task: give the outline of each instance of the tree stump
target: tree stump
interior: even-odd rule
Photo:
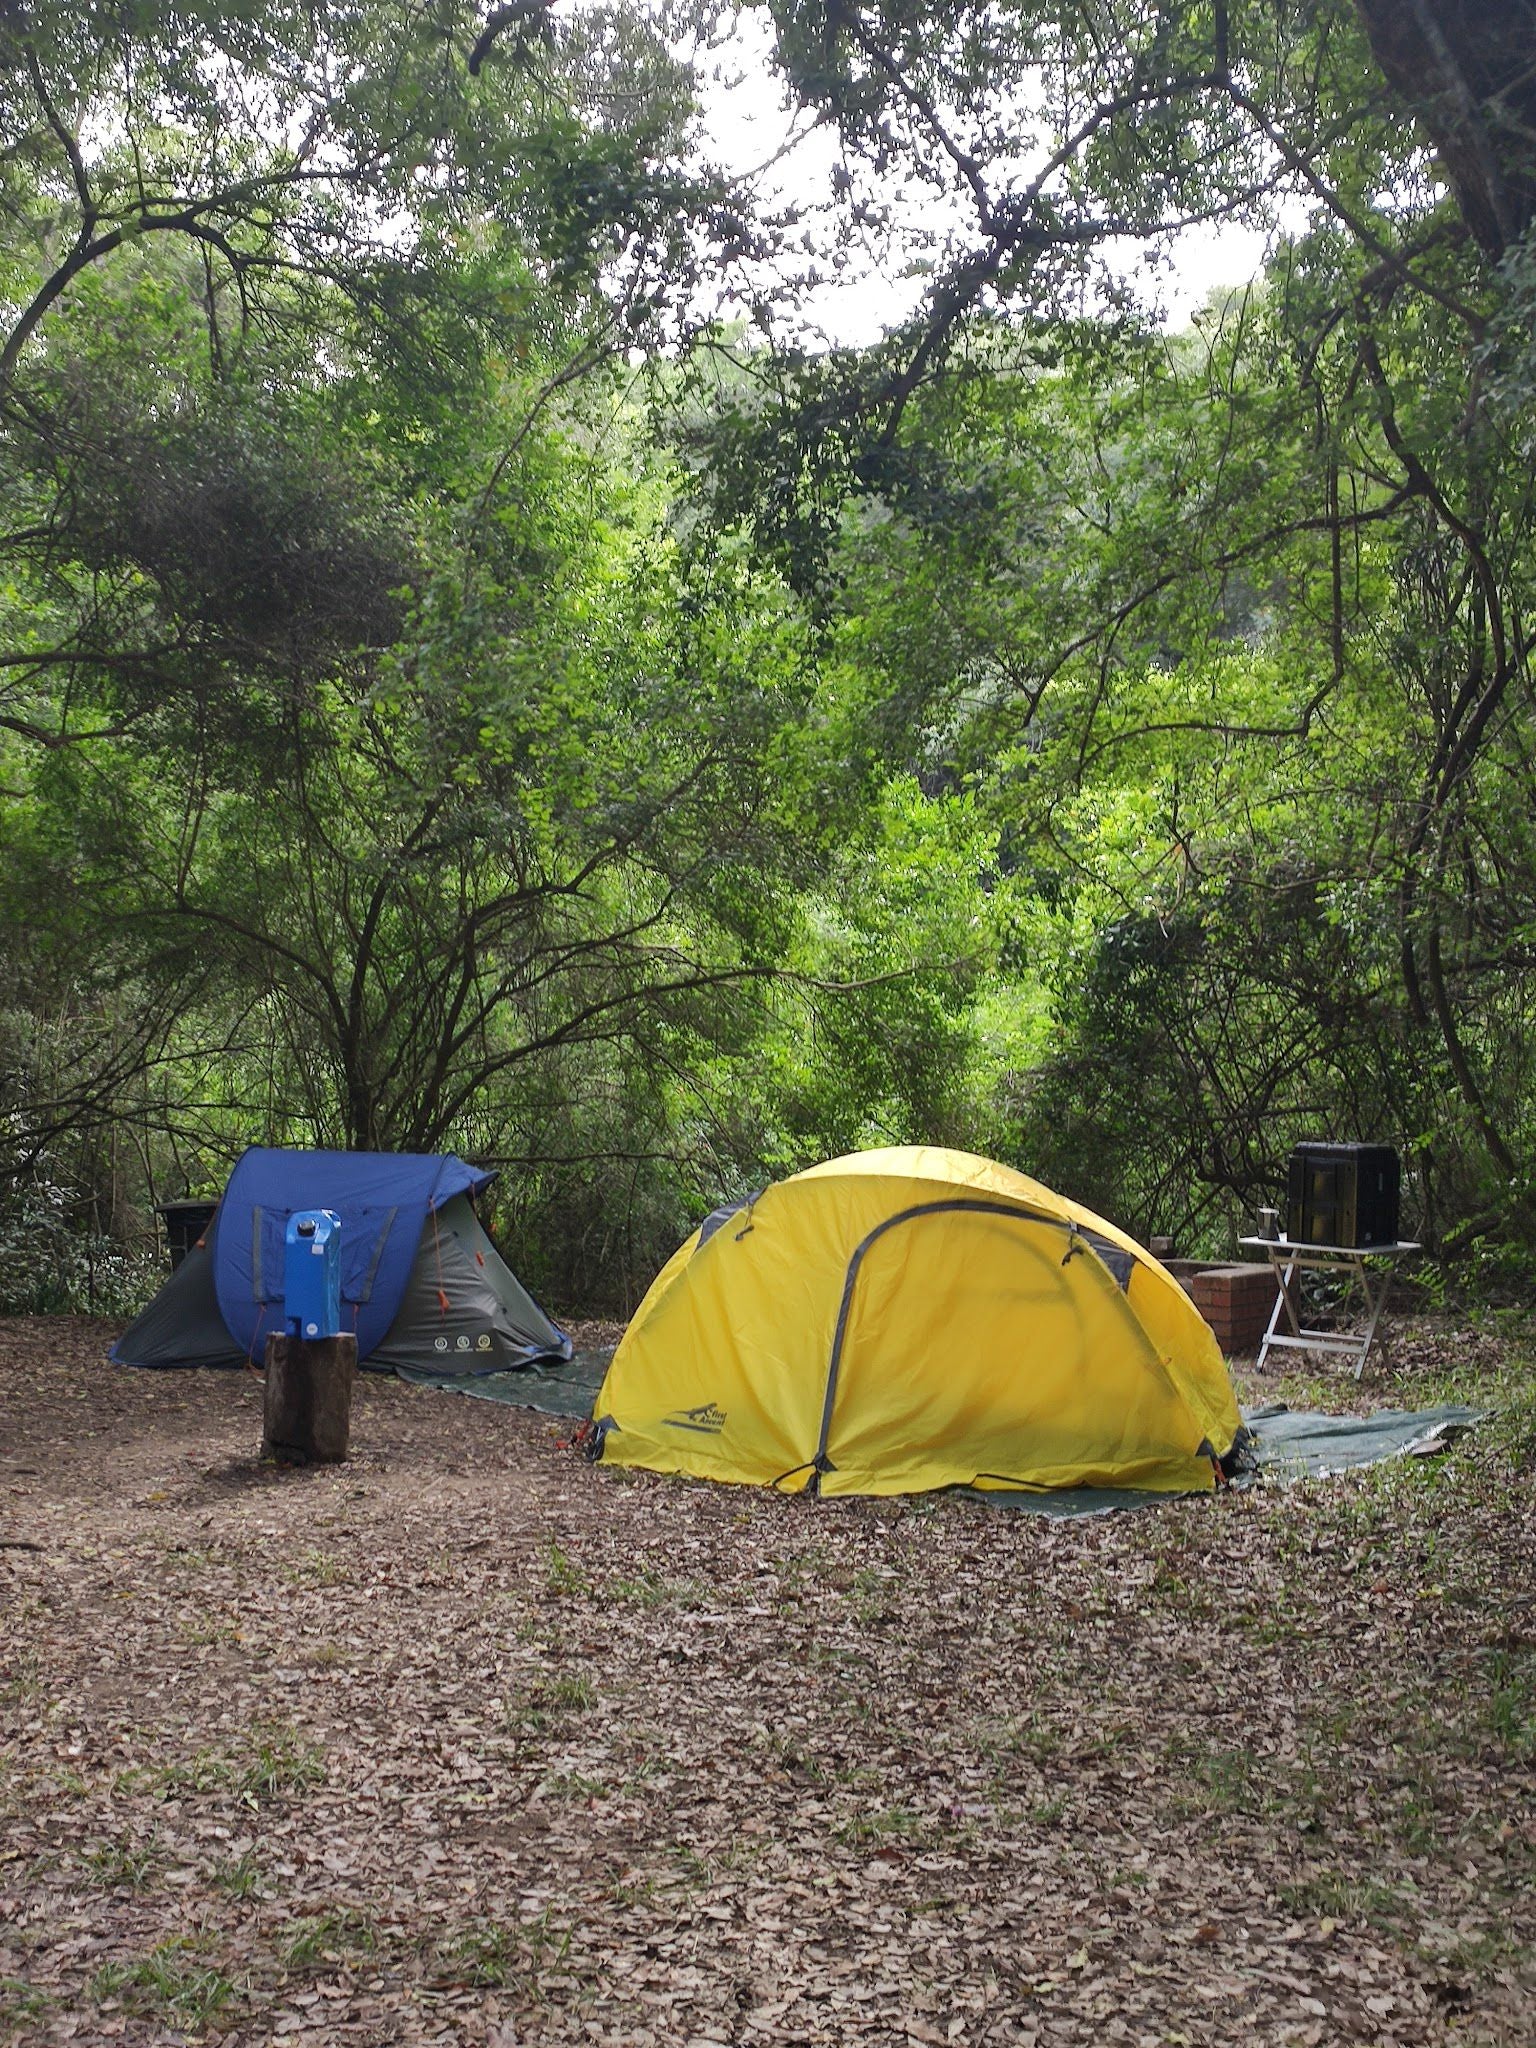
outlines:
[[[290,1462],[341,1462],[348,1456],[351,1403],[356,1370],[357,1342],[353,1333],[313,1341],[273,1333],[266,1338],[263,1455]]]

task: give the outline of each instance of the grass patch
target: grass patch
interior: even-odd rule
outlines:
[[[351,1909],[345,1908],[321,1915],[307,1916],[294,1924],[283,1955],[283,1967],[290,1972],[309,1971],[320,1965],[340,1966],[359,1957],[372,1955],[378,1947],[378,1937],[372,1923],[366,1916]]]
[[[218,1621],[191,1617],[179,1624],[182,1635],[189,1648],[209,1648],[234,1645],[244,1640],[243,1633],[239,1626],[231,1621]]]
[[[243,1996],[243,1987],[215,1967],[199,1960],[183,1937],[174,1937],[156,1946],[148,1955],[134,1961],[103,1964],[91,1980],[90,1995],[98,2007],[116,2003],[135,2013],[158,2015],[187,2027],[202,2029]]]
[[[244,1900],[262,1897],[265,1893],[265,1875],[253,1852],[248,1849],[237,1859],[228,1860],[216,1866],[212,1873],[213,1884],[230,1899]]]
[[[53,1795],[78,1800],[86,1799],[91,1795],[92,1786],[82,1773],[70,1767],[66,1766],[43,1774],[43,1779]]]
[[[345,1582],[347,1575],[344,1563],[331,1553],[314,1549],[279,1567],[282,1576],[295,1586],[305,1588],[326,1587]]]
[[[1437,1805],[1432,1788],[1405,1785],[1399,1788],[1391,1810],[1391,1825],[1396,1838],[1411,1856],[1428,1857],[1440,1853],[1446,1833],[1455,1829]]]
[[[910,1808],[898,1805],[889,1808],[860,1813],[837,1825],[832,1832],[837,1840],[852,1845],[878,1844],[896,1840],[909,1840],[925,1828],[925,1816]]]
[[[1487,1714],[1495,1739],[1510,1758],[1523,1763],[1536,1759],[1536,1649],[1500,1647],[1493,1650],[1489,1658],[1490,1697]]]
[[[1417,1902],[1413,1895],[1396,1886],[1376,1880],[1351,1877],[1334,1868],[1324,1868],[1280,1888],[1279,1896],[1297,1916],[1367,1924],[1401,1937],[1407,1932]]]
[[[611,1903],[621,1907],[646,1906],[656,1898],[656,1880],[646,1875],[641,1874],[613,1881],[607,1888],[606,1896]]]
[[[244,1764],[237,1779],[237,1790],[248,1799],[264,1801],[304,1791],[323,1782],[326,1776],[324,1753],[318,1746],[304,1742],[291,1730],[271,1731],[259,1741],[255,1757]]]
[[[36,2020],[45,2017],[57,2002],[53,1994],[20,1978],[0,1976],[0,2021]]]
[[[1179,1733],[1168,1744],[1167,1755],[1178,1784],[1173,1799],[1175,1810],[1191,1815],[1221,1815],[1247,1810],[1255,1804],[1256,1789],[1253,1759],[1246,1750],[1220,1747]]]
[[[543,1696],[551,1706],[557,1709],[585,1711],[596,1704],[597,1690],[591,1678],[585,1674],[567,1674],[553,1681],[544,1689]]]
[[[645,1568],[636,1576],[619,1578],[606,1582],[602,1590],[605,1601],[615,1604],[632,1605],[648,1611],[668,1606],[683,1611],[699,1608],[706,1602],[711,1590],[700,1581],[686,1578],[671,1579],[651,1568]]]
[[[1528,1966],[1532,1952],[1501,1927],[1490,1926],[1473,1932],[1437,1927],[1425,1927],[1416,1945],[1422,1955],[1442,1968],[1476,1977],[1501,1968]]]
[[[588,1573],[563,1550],[557,1538],[550,1537],[546,1553],[546,1589],[554,1597],[568,1598],[585,1596],[592,1591],[592,1582]]]
[[[166,1563],[190,1571],[202,1570],[217,1563],[217,1553],[213,1548],[172,1542],[162,1553]]]
[[[572,1940],[571,1930],[552,1926],[548,1909],[540,1916],[510,1926],[493,1921],[467,1925],[438,1944],[436,1952],[442,1982],[488,1989],[531,1979],[541,1971],[560,1967],[569,1957]]]
[[[108,1889],[144,1890],[152,1886],[163,1859],[163,1851],[157,1836],[152,1832],[148,1838],[141,1841],[127,1835],[93,1845],[84,1852],[83,1863],[97,1883]]]
[[[147,1793],[227,1795],[252,1807],[309,1789],[326,1779],[324,1753],[316,1746],[305,1742],[291,1729],[253,1730],[255,1749],[237,1754],[204,1749],[189,1758],[154,1767],[132,1766],[116,1774],[113,1790],[128,1795]]]
[[[495,1922],[468,1929],[439,1950],[441,1963],[454,1979],[479,1988],[492,1988],[504,1985],[519,1972],[521,1951],[517,1935]]]
[[[804,1741],[793,1735],[779,1731],[766,1731],[754,1739],[768,1757],[784,1773],[811,1785],[823,1785],[829,1782],[829,1773],[820,1759]]]
[[[1063,1745],[1060,1730],[1042,1714],[1034,1712],[1024,1719],[1008,1723],[1002,1731],[998,1746],[1005,1755],[1021,1756],[1038,1765],[1043,1765],[1058,1755]]]
[[[40,1665],[36,1657],[25,1657],[0,1674],[0,1706],[15,1706],[24,1704],[41,1696],[43,1689]]]
[[[553,1796],[578,1800],[589,1800],[608,1797],[609,1787],[602,1780],[590,1777],[578,1772],[556,1772],[545,1781],[545,1787]]]
[[[513,1735],[530,1736],[539,1733],[566,1717],[589,1710],[597,1704],[598,1694],[594,1681],[586,1673],[566,1673],[535,1685],[523,1699],[509,1703],[501,1715],[504,1728]]]

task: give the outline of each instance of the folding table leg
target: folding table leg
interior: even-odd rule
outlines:
[[[1369,1314],[1368,1321],[1355,1370],[1356,1380],[1360,1378],[1371,1351],[1378,1324],[1385,1306],[1391,1282],[1392,1269],[1389,1263],[1383,1267],[1378,1290],[1374,1296],[1371,1291],[1368,1268],[1364,1259],[1355,1261]],[[1389,1352],[1384,1332],[1381,1348],[1384,1357]]]
[[[1299,1324],[1291,1294],[1291,1283],[1295,1262],[1283,1263],[1280,1257],[1271,1252],[1269,1262],[1277,1283],[1277,1296],[1260,1346],[1255,1369],[1262,1371],[1273,1339],[1278,1333],[1282,1314],[1288,1319],[1291,1335],[1299,1335]]]

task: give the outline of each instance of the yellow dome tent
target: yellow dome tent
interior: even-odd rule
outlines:
[[[915,1146],[872,1151],[832,1160],[778,1183],[733,1211],[718,1212],[676,1252],[649,1289],[610,1365],[594,1406],[596,1452],[604,1461],[828,1495],[909,1493],[956,1485],[1037,1490],[1090,1486],[1169,1492],[1209,1489],[1242,1424],[1216,1339],[1176,1281],[1132,1238],[1014,1170],[967,1153]]]

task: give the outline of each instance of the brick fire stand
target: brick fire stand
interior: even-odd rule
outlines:
[[[1260,1347],[1276,1297],[1276,1280],[1269,1264],[1221,1263],[1174,1258],[1161,1261],[1192,1297],[1225,1354],[1256,1354]]]

